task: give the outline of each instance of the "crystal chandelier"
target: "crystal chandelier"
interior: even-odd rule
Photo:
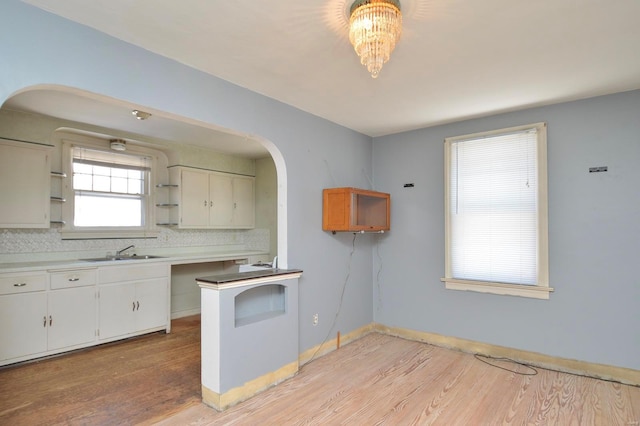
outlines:
[[[384,63],[388,61],[391,53],[400,37],[402,28],[402,18],[399,0],[355,0],[350,9],[349,39],[360,59],[362,64],[365,65],[373,78],[377,77]]]

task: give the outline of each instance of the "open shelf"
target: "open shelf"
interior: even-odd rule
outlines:
[[[286,287],[280,284],[268,284],[249,289],[239,294],[235,298],[235,327],[239,327],[273,318],[282,315],[286,314]]]

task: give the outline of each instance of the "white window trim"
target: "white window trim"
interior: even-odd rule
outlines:
[[[81,239],[106,239],[157,238],[160,232],[155,224],[155,186],[157,177],[158,151],[140,146],[127,145],[127,151],[133,153],[150,157],[152,161],[147,200],[144,215],[145,226],[141,227],[121,227],[99,228],[75,227],[73,223],[75,194],[72,183],[73,170],[72,165],[72,148],[75,146],[98,149],[108,149],[108,140],[66,132],[59,135],[62,146],[62,159],[63,171],[69,179],[67,184],[63,185],[62,191],[63,197],[66,201],[62,207],[62,218],[65,223],[60,230],[62,240]]]
[[[549,293],[553,292],[553,288],[549,287],[548,260],[548,202],[547,179],[547,150],[546,123],[537,123],[528,125],[519,126],[491,131],[446,138],[444,143],[445,179],[445,271],[445,277],[440,280],[445,283],[445,289],[471,291],[501,295],[507,295],[541,299],[549,299]],[[449,186],[450,164],[450,144],[462,140],[479,138],[527,130],[535,127],[538,132],[537,157],[538,167],[538,259],[537,272],[538,280],[537,285],[525,285],[455,279],[451,274],[450,240],[451,234],[449,215],[449,202],[450,190]]]

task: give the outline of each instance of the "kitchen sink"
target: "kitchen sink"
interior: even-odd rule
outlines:
[[[108,256],[96,258],[79,259],[83,261],[94,262],[105,262],[116,261],[137,260],[152,259],[163,258],[163,256],[149,255],[134,255],[128,256]]]

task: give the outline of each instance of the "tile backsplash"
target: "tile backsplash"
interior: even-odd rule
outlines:
[[[0,229],[0,254],[50,253],[63,252],[92,251],[96,250],[115,251],[133,243],[137,249],[173,248],[171,247],[184,248],[191,247],[237,245],[243,246],[248,250],[255,250],[268,252],[270,247],[270,233],[268,229],[237,230],[180,230],[168,228],[161,228],[158,238],[142,239],[104,239],[82,240],[62,240],[57,229],[36,230],[32,229]]]

